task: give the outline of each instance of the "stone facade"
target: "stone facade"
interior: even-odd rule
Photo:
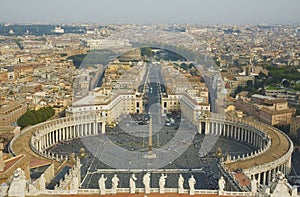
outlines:
[[[291,123],[292,118],[296,111],[295,109],[291,108],[288,107],[288,102],[284,100],[260,95],[253,95],[250,99],[243,97],[239,97],[235,104],[236,108],[240,110],[242,110],[247,114],[251,116],[255,116],[259,118],[260,120],[261,121],[270,125],[287,125]]]
[[[17,119],[27,111],[27,106],[25,103],[21,102],[14,102],[9,105],[5,105],[0,108],[0,126],[10,126],[12,123],[17,121]]]
[[[290,127],[290,135],[294,138],[300,140],[300,116],[296,116],[298,117],[294,117],[291,122]]]

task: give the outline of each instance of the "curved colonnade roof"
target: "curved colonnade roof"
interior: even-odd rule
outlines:
[[[47,164],[52,163],[52,160],[48,159],[45,158],[37,154],[32,150],[30,146],[30,142],[33,130],[34,131],[36,130],[32,129],[28,129],[30,130],[25,133],[24,133],[19,137],[18,137],[12,145],[12,148],[15,154],[17,155],[21,155],[21,154],[30,156],[30,167],[36,167]]]
[[[233,171],[239,169],[249,169],[253,167],[267,163],[270,163],[280,158],[289,151],[290,145],[291,147],[290,141],[287,137],[276,129],[271,127],[267,125],[263,125],[263,132],[270,136],[271,140],[271,145],[266,151],[261,154],[251,158],[242,160],[238,160],[233,162],[227,163],[225,163],[225,166],[228,170]]]

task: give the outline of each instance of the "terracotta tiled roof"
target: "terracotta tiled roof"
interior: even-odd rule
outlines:
[[[52,163],[51,161],[35,157],[32,157],[30,160],[30,168],[34,168],[50,164]]]
[[[234,176],[241,186],[249,186],[251,182],[250,182],[249,178],[246,177],[245,174],[241,173],[235,173]]]
[[[4,171],[8,170],[10,168],[16,163],[21,160],[24,156],[25,155],[18,155],[18,156],[11,158],[3,162],[5,163]]]

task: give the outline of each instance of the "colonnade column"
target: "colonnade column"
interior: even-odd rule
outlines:
[[[202,130],[202,122],[200,121],[198,125],[198,133],[201,134]]]
[[[42,148],[45,148],[45,135],[42,135],[42,139],[41,137],[42,143]]]
[[[241,127],[237,127],[236,129],[236,133],[235,140],[239,141],[241,137],[242,136],[240,136],[242,132],[242,128]]]
[[[41,152],[41,141],[39,140],[37,141],[38,145],[38,152]]]
[[[73,139],[72,135],[71,128],[69,125],[68,127],[66,127],[69,137],[69,139]]]
[[[253,141],[252,136],[253,136],[253,132],[250,132],[249,130],[249,136],[250,140],[249,138],[249,144],[253,145]]]
[[[205,134],[209,134],[210,126],[209,124],[211,123],[207,120],[205,123]]]
[[[98,124],[95,120],[94,125],[94,135],[98,135]]]
[[[253,146],[257,147],[255,146],[257,146],[256,135],[257,134],[253,133]]]
[[[71,127],[72,137],[74,140],[75,136],[75,125],[73,125]]]
[[[82,124],[79,124],[78,127],[79,131],[78,129],[78,137],[83,136],[83,130],[82,126],[83,128]]]
[[[272,170],[269,170],[268,173],[268,177],[267,184],[269,184],[271,182]]]
[[[50,132],[49,136],[50,138],[50,146],[54,145],[53,144],[53,132]]]
[[[86,123],[86,136],[89,136],[91,133],[90,134],[91,130],[91,123]]]
[[[251,144],[251,134],[249,133],[251,133],[248,129],[247,131],[247,140],[248,144]]]
[[[66,138],[66,134],[62,129],[62,140],[65,140]]]
[[[217,133],[221,136],[224,136],[224,124],[223,123],[219,123],[219,133]]]
[[[243,142],[244,142],[244,134],[245,130],[246,129],[242,128],[240,130],[241,134],[240,132],[240,139],[239,140]]]
[[[64,136],[64,139],[66,142],[67,138],[67,134],[65,128],[62,128],[61,130]]]
[[[106,124],[104,120],[102,123],[102,132],[101,130],[102,134],[105,134],[105,124]]]
[[[210,123],[212,124],[211,128],[212,126],[212,132],[210,132],[214,135],[216,130],[215,127],[215,123],[214,122]]]
[[[60,135],[61,129],[57,129],[55,132],[55,143],[58,143],[60,140]]]
[[[229,131],[230,125],[226,124],[226,137],[229,137],[230,129]]]
[[[79,125],[76,124],[75,127],[75,132],[74,132],[76,139],[78,137],[79,129]]]
[[[268,172],[263,172],[263,185],[266,185],[266,173]]]
[[[70,136],[68,128],[69,127],[65,127],[64,130],[66,133],[66,140],[69,140],[70,138]]]

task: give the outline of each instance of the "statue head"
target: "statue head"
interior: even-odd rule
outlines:
[[[13,175],[13,179],[16,179],[14,180],[21,178],[19,177],[23,177],[21,176],[25,174],[24,173],[21,169],[22,168],[18,168],[14,171]]]

